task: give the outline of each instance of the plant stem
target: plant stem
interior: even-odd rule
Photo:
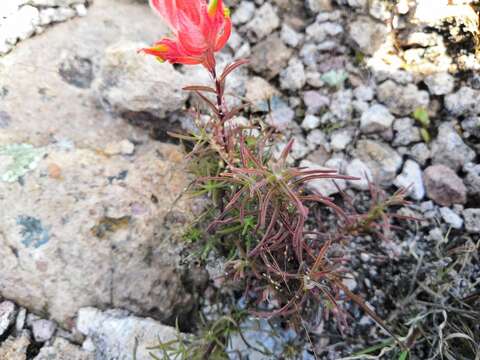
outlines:
[[[225,117],[226,115],[224,109],[225,106],[223,96],[223,91],[221,81],[217,77],[216,71],[214,68],[211,72],[212,77],[215,83],[216,96],[217,100],[217,109],[219,114],[220,126],[220,132],[223,146],[225,151],[227,151],[227,140],[225,132]]]

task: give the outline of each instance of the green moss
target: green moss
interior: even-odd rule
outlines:
[[[41,159],[45,154],[45,150],[41,148],[36,148],[30,144],[10,144],[0,148],[0,156],[8,157],[10,161],[0,174],[0,180],[6,182],[15,182],[31,170],[35,169]]]
[[[344,82],[348,78],[348,74],[343,70],[332,70],[325,73],[321,76],[321,80],[331,87],[342,87]]]

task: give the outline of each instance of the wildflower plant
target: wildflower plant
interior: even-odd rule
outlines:
[[[305,185],[314,180],[355,180],[355,178],[339,174],[334,170],[320,170],[291,166],[288,157],[294,143],[291,139],[278,156],[273,156],[278,134],[260,121],[239,125],[234,120],[243,107],[229,109],[225,100],[225,90],[229,75],[248,61],[243,59],[234,61],[217,74],[215,54],[224,47],[231,32],[231,23],[228,10],[220,0],[150,0],[151,6],[169,24],[174,36],[162,40],[142,52],[173,64],[203,65],[211,76],[212,86],[192,85],[184,88],[202,99],[210,110],[211,115],[206,122],[199,112],[195,119],[197,130],[189,134],[172,134],[191,147],[188,157],[190,171],[195,178],[190,190],[194,196],[208,196],[213,204],[189,230],[186,239],[206,247],[205,257],[211,250],[226,258],[224,280],[241,288],[250,314],[262,317],[279,317],[297,325],[303,325],[302,316],[307,314],[309,308],[323,306],[325,316],[334,315],[341,329],[346,326],[347,315],[340,305],[345,298],[355,302],[384,328],[383,323],[368,307],[360,297],[352,293],[344,284],[346,260],[338,250],[345,241],[363,234],[378,234],[383,238],[387,237],[397,216],[390,211],[390,207],[405,205],[405,189],[388,197],[371,184],[372,206],[364,213],[358,213],[352,199],[342,192],[340,204],[325,194],[308,192]],[[335,215],[337,221],[332,225],[320,216],[321,211]],[[312,218],[317,226],[311,226]]]

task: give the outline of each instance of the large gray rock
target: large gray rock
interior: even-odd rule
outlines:
[[[171,64],[167,63],[160,64],[153,56],[137,53],[138,50],[148,46],[147,44],[131,42],[132,43],[118,43],[106,49],[104,58],[101,64],[101,70],[98,79],[94,84],[102,103],[107,110],[129,117],[134,113],[148,113],[160,119],[172,112],[181,109],[188,96],[187,92],[183,91],[182,87],[186,85],[186,81],[182,74],[175,70]]]
[[[183,284],[184,272],[178,268],[180,247],[174,244],[175,229],[169,221],[183,223],[186,215],[176,210],[170,214],[170,208],[187,183],[180,162],[183,156],[175,146],[151,143],[136,147],[136,156],[129,157],[119,156],[109,157],[96,150],[81,148],[62,148],[53,144],[41,148],[47,158],[40,160],[37,167],[24,175],[21,182],[0,182],[3,206],[0,212],[2,239],[0,250],[2,269],[0,276],[0,293],[28,308],[40,311],[47,308],[52,317],[67,327],[78,308],[89,305],[122,307],[138,313],[150,314],[162,319],[170,319],[177,311],[186,312],[193,306],[193,299]]]
[[[98,70],[103,59],[106,48],[122,39],[126,41],[140,41],[150,44],[159,38],[167,30],[145,4],[136,4],[123,1],[103,0],[96,0],[89,8],[88,16],[59,24],[52,29],[19,44],[14,51],[0,59],[0,91],[3,95],[0,104],[2,128],[0,132],[0,138],[10,133],[17,135],[20,142],[27,141],[34,144],[44,144],[49,141],[71,140],[83,146],[96,147],[103,146],[105,140],[114,141],[130,138],[140,141],[147,136],[135,128],[118,125],[119,121],[97,107],[98,97],[91,92],[91,84],[98,76]]]
[[[186,216],[187,205],[182,199],[175,208],[171,205],[188,183],[181,165],[183,156],[178,147],[152,141],[144,130],[134,127],[98,107],[96,95],[86,80],[80,86],[71,80],[78,76],[85,79],[84,67],[68,66],[68,76],[60,70],[65,59],[83,59],[82,64],[91,63],[91,77],[97,77],[104,49],[119,39],[140,39],[150,44],[158,37],[159,21],[145,5],[107,0],[96,0],[90,8],[89,16],[60,24],[53,29],[22,43],[11,53],[0,59],[0,87],[3,93],[0,109],[10,120],[4,123],[0,132],[0,231],[0,295],[38,313],[46,312],[63,327],[71,327],[77,310],[83,306],[120,307],[139,313],[170,320],[193,309],[194,296],[184,284],[189,278],[188,271],[179,266],[181,245],[176,240]],[[109,150],[114,143],[130,144],[119,152]]]
[[[95,353],[95,359],[108,360],[115,360],[119,359],[126,360],[152,360],[148,348],[155,346],[162,342],[167,342],[176,338],[176,330],[171,327],[165,326],[149,318],[139,318],[128,314],[128,312],[117,310],[111,310],[103,312],[97,309],[89,307],[81,309],[78,314],[77,324],[77,328],[83,335],[87,336],[86,343],[90,343],[91,347],[91,351]]]

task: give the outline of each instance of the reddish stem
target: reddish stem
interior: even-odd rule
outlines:
[[[221,82],[217,77],[216,71],[214,68],[211,72],[212,77],[215,83],[215,87],[217,100],[217,109],[219,114],[220,126],[220,132],[223,145],[226,152],[227,150],[227,140],[225,130],[225,117],[226,115],[224,110],[225,106],[223,96],[223,90]]]

